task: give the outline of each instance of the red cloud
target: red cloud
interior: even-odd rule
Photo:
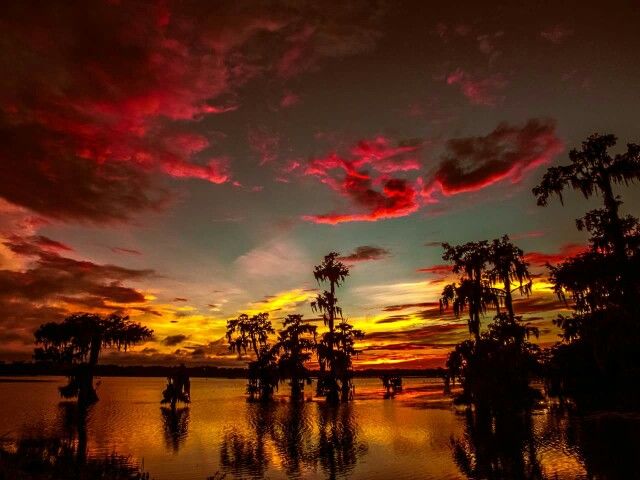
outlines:
[[[502,97],[498,94],[508,83],[501,74],[497,74],[482,78],[473,76],[465,72],[460,68],[446,76],[446,83],[449,85],[458,85],[466,98],[474,105],[489,106],[494,106],[502,100]]]
[[[117,253],[127,254],[134,255],[143,255],[141,254],[143,253],[138,250],[128,248],[120,247],[112,247],[111,250],[112,252]]]
[[[419,169],[420,165],[415,156],[422,145],[414,141],[406,144],[392,145],[389,139],[379,136],[372,140],[362,140],[352,147],[348,158],[344,158],[336,153],[332,153],[324,157],[312,160],[306,168],[303,174],[316,177],[322,182],[349,199],[357,207],[366,211],[350,213],[332,213],[320,215],[307,215],[303,219],[317,223],[335,224],[354,221],[375,221],[381,219],[405,216],[416,211],[419,207],[419,196],[415,186],[405,179],[387,176],[392,173],[399,173]]]
[[[560,44],[567,38],[573,34],[573,31],[561,25],[554,25],[540,32],[540,37],[552,43],[556,44]]]
[[[548,120],[532,119],[523,126],[519,127],[502,124],[486,136],[470,137],[449,140],[446,144],[446,152],[443,160],[431,179],[426,185],[423,193],[428,200],[433,201],[433,193],[439,191],[445,195],[450,195],[479,190],[500,181],[509,180],[513,183],[518,183],[525,173],[551,161],[552,158],[562,150],[563,146],[555,131],[555,124]]]
[[[452,273],[452,268],[450,265],[443,264],[439,265],[435,265],[430,267],[421,268],[417,270],[418,272],[429,273],[443,276],[448,275]]]
[[[0,197],[52,218],[100,222],[129,219],[137,210],[162,208],[168,194],[155,184],[155,172],[178,178],[196,178],[215,183],[233,182],[229,167],[217,157],[205,136],[189,132],[203,117],[237,110],[237,91],[258,76],[300,67],[302,72],[324,57],[349,55],[364,50],[376,36],[371,29],[377,13],[363,5],[357,9],[333,9],[330,18],[317,14],[325,8],[311,4],[256,4],[250,8],[231,2],[114,2],[94,1],[82,6],[56,1],[44,3],[34,10],[31,5],[18,2],[5,6],[0,34],[0,68],[5,72],[0,84],[0,175],[13,181],[0,183]],[[272,48],[262,48],[267,37]],[[310,65],[305,65],[307,45]],[[310,25],[303,19],[312,19],[316,24]]]
[[[300,96],[292,92],[288,91],[283,94],[283,95],[280,101],[280,108],[287,108],[292,107],[300,103]]]
[[[587,249],[587,247],[579,244],[569,243],[569,244],[562,245],[557,253],[530,252],[525,255],[525,260],[531,264],[538,266],[543,266],[547,264],[556,264],[566,260],[571,257],[584,253]]]
[[[280,145],[280,136],[270,131],[265,127],[254,127],[249,129],[248,136],[248,142],[251,149],[260,156],[260,160],[259,164],[262,165],[272,162],[277,158]]]

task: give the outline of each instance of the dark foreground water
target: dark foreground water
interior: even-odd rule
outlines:
[[[124,455],[158,480],[224,478],[229,479],[270,478],[437,479],[479,478],[640,478],[637,461],[640,457],[640,424],[635,416],[600,413],[585,418],[558,414],[548,407],[532,415],[515,417],[492,426],[451,405],[438,381],[426,379],[405,380],[405,391],[392,399],[384,399],[379,379],[357,380],[355,402],[333,408],[313,399],[297,404],[288,403],[285,387],[274,404],[267,406],[245,402],[243,380],[192,379],[192,405],[174,412],[160,407],[159,401],[165,380],[160,378],[102,378],[98,389],[100,401],[87,412],[86,421],[79,419],[72,403],[60,403],[57,388],[65,379],[45,377],[19,380],[0,379],[0,440],[6,448],[24,437],[60,437],[84,443],[89,456]]]

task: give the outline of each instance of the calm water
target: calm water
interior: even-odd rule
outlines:
[[[274,404],[267,407],[245,402],[243,380],[192,379],[192,405],[173,414],[159,405],[159,398],[165,382],[163,378],[102,378],[98,390],[101,399],[89,412],[85,423],[89,455],[122,454],[141,464],[157,480],[190,479],[204,480],[217,472],[227,479],[250,478],[456,479],[473,478],[640,478],[640,472],[632,470],[640,452],[637,419],[604,415],[578,419],[542,411],[529,417],[515,418],[490,432],[450,404],[442,394],[440,382],[426,379],[405,380],[405,392],[392,399],[384,399],[379,379],[357,380],[357,399],[350,404],[329,409],[322,401],[308,401],[298,405],[287,402],[285,387]],[[70,405],[59,402],[57,387],[65,380],[48,377],[26,382],[0,381],[0,435],[6,443],[26,435],[71,435]]]

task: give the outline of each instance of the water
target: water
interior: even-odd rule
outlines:
[[[393,399],[385,399],[378,379],[359,379],[356,383],[356,401],[331,409],[321,401],[311,400],[298,404],[288,402],[285,386],[270,407],[245,402],[243,380],[192,379],[192,402],[187,409],[179,409],[174,413],[160,407],[159,400],[165,381],[161,378],[101,378],[98,390],[100,401],[90,409],[86,421],[86,443],[89,456],[99,457],[115,453],[126,456],[158,480],[193,479],[204,480],[216,474],[226,474],[226,479],[280,478],[427,479],[489,478],[624,478],[638,456],[637,418],[601,415],[581,420],[542,411],[531,416],[517,417],[490,430],[452,405],[442,394],[440,382],[428,379],[406,379],[404,392]],[[5,444],[26,436],[74,436],[73,404],[60,403],[57,388],[65,382],[63,378],[42,377],[16,382],[5,379],[0,382],[0,434]]]

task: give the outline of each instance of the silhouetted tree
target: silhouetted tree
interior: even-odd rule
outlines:
[[[335,323],[337,318],[342,318],[342,311],[337,303],[336,290],[349,274],[349,268],[339,260],[339,254],[334,251],[325,256],[321,264],[314,267],[314,276],[318,283],[329,283],[329,289],[317,295],[316,299],[311,305],[313,310],[321,313],[325,324],[330,330],[323,334],[318,345],[318,352],[320,368],[320,373],[318,381],[318,393],[326,396],[328,401],[337,401],[339,397],[338,375],[335,349],[336,344]]]
[[[450,354],[447,363],[450,379],[461,381],[463,392],[456,400],[475,406],[486,413],[526,407],[534,395],[529,385],[532,374],[536,371],[538,348],[527,341],[531,335],[538,336],[538,329],[522,323],[522,318],[515,315],[512,296],[515,291],[528,296],[531,291],[531,279],[523,252],[509,241],[507,235],[492,241],[470,242],[460,246],[442,245],[445,249],[444,259],[453,262],[452,271],[462,275],[458,284],[446,285],[440,302],[445,308],[450,302],[457,316],[467,307],[470,313],[469,326],[474,339],[460,342]],[[480,319],[490,305],[496,310],[496,315],[485,331],[480,332]],[[502,304],[506,307],[506,313],[499,310]]]
[[[37,361],[45,361],[70,366],[69,384],[59,389],[64,398],[77,398],[80,404],[90,404],[98,400],[93,383],[94,373],[102,348],[115,347],[126,351],[131,346],[152,338],[152,331],[138,323],[130,321],[128,316],[113,314],[106,316],[89,313],[74,313],[58,323],[52,322],[41,325],[34,333],[36,344],[43,346],[35,349],[34,355]]]
[[[239,315],[236,319],[228,320],[226,336],[229,343],[230,350],[238,353],[240,358],[250,347],[256,359],[248,363],[248,383],[247,390],[251,400],[257,396],[262,400],[269,400],[278,385],[278,375],[276,359],[277,351],[269,342],[269,335],[274,335],[275,331],[269,319],[269,313],[260,313],[250,317],[245,314]]]
[[[169,403],[172,409],[175,409],[178,401],[185,403],[191,403],[190,392],[190,380],[185,365],[181,364],[178,368],[174,369],[167,378],[167,385],[164,391],[162,392],[163,396],[161,403],[165,404]]]
[[[495,304],[497,300],[489,284],[486,274],[486,265],[488,261],[490,249],[487,241],[470,242],[457,246],[453,246],[447,243],[442,244],[444,251],[442,259],[451,263],[453,273],[461,275],[459,282],[445,286],[440,300],[441,308],[446,309],[451,304],[457,316],[467,308],[469,315],[469,330],[478,342],[480,335],[480,328],[481,318],[485,313],[489,305]]]
[[[334,360],[336,364],[336,374],[340,380],[341,388],[341,397],[343,401],[347,401],[352,397],[353,389],[352,378],[353,374],[352,367],[352,360],[359,352],[355,347],[355,341],[364,338],[364,332],[360,330],[356,329],[343,318],[336,326],[335,337],[335,344],[336,348],[334,356]]]
[[[582,143],[581,149],[572,149],[569,155],[571,164],[549,168],[540,184],[533,189],[539,205],[546,206],[550,197],[556,194],[562,202],[564,190],[568,188],[579,190],[585,198],[602,197],[603,208],[592,210],[576,221],[577,228],[590,234],[588,251],[567,260],[556,266],[550,266],[550,278],[559,297],[564,300],[567,293],[574,302],[574,313],[572,317],[559,316],[555,323],[561,327],[563,343],[555,346],[549,357],[548,376],[552,392],[581,396],[585,400],[608,400],[621,405],[613,391],[622,394],[621,387],[630,392],[635,389],[640,370],[637,350],[640,345],[640,305],[637,301],[640,289],[640,225],[635,217],[621,214],[622,199],[613,191],[615,185],[632,183],[640,178],[640,146],[628,143],[626,152],[612,156],[608,151],[617,141],[616,136],[594,134]]]
[[[522,295],[529,296],[532,291],[532,281],[530,273],[528,269],[528,265],[524,259],[524,252],[510,241],[508,236],[504,235],[502,238],[493,240],[489,247],[489,254],[488,261],[490,268],[487,274],[490,283],[497,292],[497,297],[504,305],[510,319],[515,319],[515,314],[513,304],[513,293],[517,291]],[[497,283],[504,285],[501,289],[496,287]]]
[[[291,387],[291,393],[294,398],[299,397],[303,391],[305,382],[310,383],[310,373],[305,364],[310,360],[315,350],[317,327],[308,323],[304,323],[300,314],[290,314],[284,320],[283,325],[283,329],[279,331],[279,339],[274,348],[281,354],[278,360],[278,365],[281,379],[289,379]]]

